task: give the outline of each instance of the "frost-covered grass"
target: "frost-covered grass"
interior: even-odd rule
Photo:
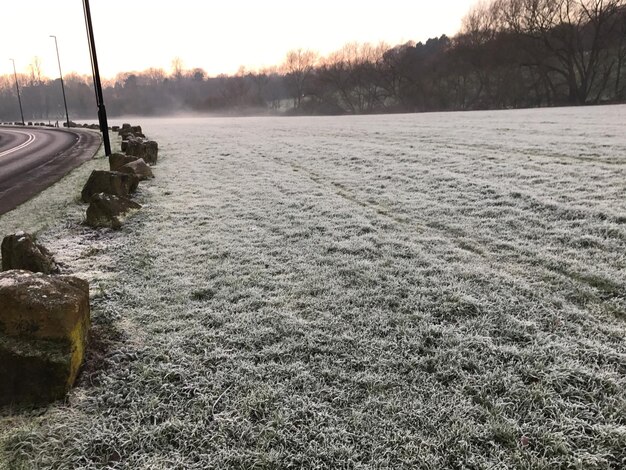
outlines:
[[[626,166],[626,106],[589,108],[340,118],[142,120],[143,128],[162,145],[156,180],[143,186],[139,199],[145,206],[120,232],[95,233],[72,222],[40,234],[73,270],[93,281],[94,342],[81,382],[67,403],[28,413],[9,413],[3,421],[14,426],[3,433],[7,468],[123,468],[127,469],[292,468],[624,468],[626,464]]]

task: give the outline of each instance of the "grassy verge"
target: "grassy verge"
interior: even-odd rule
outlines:
[[[46,246],[54,245],[58,261],[65,264],[63,273],[72,273],[76,272],[68,264],[74,261],[72,250],[72,232],[82,231],[81,224],[84,218],[85,207],[80,201],[80,192],[90,173],[97,169],[108,169],[108,164],[104,156],[104,151],[101,147],[94,157],[69,173],[62,179],[22,205],[0,217],[0,238],[6,235],[21,230],[37,235]],[[0,443],[3,443],[11,432],[21,427],[36,427],[43,410],[28,411],[20,410],[4,410],[0,415]],[[4,447],[0,445],[0,469],[13,470],[17,464],[4,454]],[[89,278],[89,271],[78,274]]]

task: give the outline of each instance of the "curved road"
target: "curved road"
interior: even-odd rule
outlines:
[[[34,127],[0,127],[0,215],[9,211],[51,185],[85,161],[91,159],[99,147],[101,142],[99,133],[80,129],[69,130]]]

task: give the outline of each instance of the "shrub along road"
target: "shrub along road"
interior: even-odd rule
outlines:
[[[76,129],[68,130],[33,127],[0,127],[0,214],[6,213],[57,181],[70,171],[94,155],[100,145],[100,136],[96,132]]]

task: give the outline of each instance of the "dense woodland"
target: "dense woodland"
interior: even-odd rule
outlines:
[[[391,46],[352,43],[323,58],[310,49],[289,51],[282,65],[257,71],[240,70],[233,76],[208,77],[203,69],[186,70],[179,59],[173,59],[171,72],[155,69],[121,74],[105,82],[105,101],[109,115],[163,115],[181,112],[231,114],[350,114],[510,108],[626,102],[626,0],[494,0],[476,5],[465,17],[461,31],[454,37],[443,36],[422,42]],[[39,61],[34,58],[28,74],[19,75],[25,120],[62,120],[63,107],[59,81],[44,77]],[[95,118],[95,100],[91,77],[70,74],[64,78],[71,118]],[[0,120],[20,120],[13,75],[0,76]]]

